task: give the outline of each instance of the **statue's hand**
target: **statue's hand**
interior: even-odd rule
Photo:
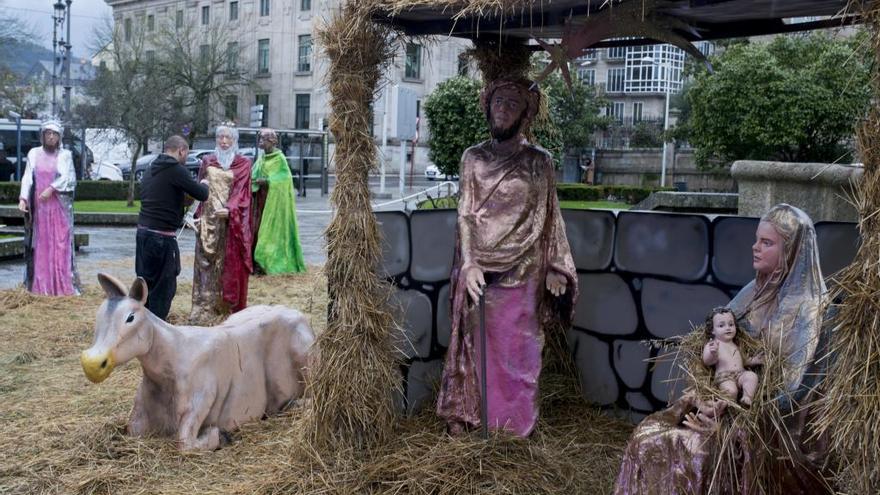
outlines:
[[[18,207],[20,211],[25,212],[29,211],[28,210],[28,205],[27,200],[23,199],[20,199]]]
[[[50,186],[45,189],[40,193],[39,198],[40,200],[45,201],[49,199],[52,195],[54,193],[54,189]]]
[[[548,271],[546,278],[546,287],[554,296],[558,297],[565,294],[567,290],[567,278],[563,275],[552,269]]]
[[[704,433],[712,433],[716,431],[719,425],[715,419],[709,417],[701,412],[693,413],[695,412],[691,412],[686,415],[682,424],[695,432]]]
[[[480,268],[474,265],[466,265],[463,269],[463,273],[467,290],[472,300],[475,302],[479,301],[479,297],[483,294],[483,288],[486,284],[483,272]]]

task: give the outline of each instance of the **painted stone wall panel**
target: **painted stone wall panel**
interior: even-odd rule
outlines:
[[[618,269],[628,272],[650,275],[666,276],[685,281],[695,281],[705,276],[708,269],[710,243],[709,232],[709,223],[704,216],[635,212],[620,212],[618,216],[615,247],[615,264]]]
[[[414,290],[401,290],[394,290],[391,300],[392,310],[398,315],[395,319],[402,327],[402,333],[397,333],[394,342],[396,347],[406,359],[418,356],[424,358],[429,356],[431,350],[432,324],[433,314],[431,300],[424,293]]]
[[[857,224],[842,222],[821,222],[815,225],[821,266],[823,275],[827,278],[850,264],[853,260],[860,244],[860,239]]]
[[[578,277],[579,289],[580,293],[575,308],[574,325],[579,328],[609,335],[622,335],[631,334],[636,331],[638,324],[638,317],[636,305],[629,286],[618,274],[608,273],[586,274],[580,273]]]
[[[697,284],[685,284],[648,278],[643,281],[641,303],[644,321],[647,328],[655,338],[667,338],[688,333],[694,325],[701,325],[712,308],[725,305],[729,302],[730,298],[725,292],[709,285]]]
[[[445,209],[447,210],[420,210],[413,212],[410,219],[412,246],[412,265],[411,274],[414,279],[425,282],[437,282],[449,279],[453,261],[455,237],[455,228],[457,217],[457,210]]]
[[[714,275],[718,282],[729,285],[738,286],[743,286],[753,279],[755,274],[752,264],[751,247],[755,241],[755,232],[760,220],[756,218],[732,217],[717,217],[713,223],[713,248],[712,267]]]
[[[409,221],[406,215],[400,212],[377,212],[376,216],[382,238],[382,255],[381,266],[385,276],[392,277],[405,273],[409,269],[410,259],[410,244]]]
[[[588,402],[599,405],[612,405],[618,400],[619,392],[618,382],[610,361],[610,349],[608,344],[589,335],[574,331],[569,333],[569,342],[573,349],[573,354],[578,371],[583,395]]]
[[[562,214],[566,229],[566,233],[575,265],[580,270],[607,270],[612,262],[613,253],[615,226],[615,215],[609,211],[575,210],[563,210]]]

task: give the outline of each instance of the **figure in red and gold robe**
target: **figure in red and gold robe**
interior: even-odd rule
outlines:
[[[541,94],[529,80],[493,80],[482,93],[481,101],[491,129],[492,139],[465,150],[461,163],[456,256],[451,278],[452,330],[437,407],[438,414],[446,420],[452,433],[480,425],[481,397],[479,311],[477,303],[481,294],[485,297],[488,427],[526,436],[534,429],[538,415],[538,386],[545,327],[553,320],[570,321],[577,292],[577,278],[556,195],[555,174],[552,157],[546,150],[528,143],[523,136],[538,110]]]
[[[209,184],[209,198],[196,212],[199,223],[195,254],[191,324],[205,324],[214,321],[219,317],[239,311],[247,306],[248,279],[253,270],[251,257],[252,239],[250,223],[251,189],[251,162],[238,153],[238,131],[232,126],[220,125],[216,131],[216,153],[204,159],[199,175],[199,180],[207,177]]]

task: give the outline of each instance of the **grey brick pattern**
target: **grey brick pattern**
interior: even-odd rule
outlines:
[[[636,422],[681,394],[682,384],[677,378],[677,365],[666,360],[653,365],[645,361],[667,352],[648,345],[647,341],[680,335],[701,324],[710,308],[725,304],[754,275],[751,265],[751,250],[758,218],[645,212],[582,210],[564,210],[563,214],[581,289],[572,327],[566,335],[577,366],[584,396],[590,402]],[[432,404],[439,381],[450,330],[449,275],[453,258],[456,210],[428,210],[407,215],[399,212],[377,213],[384,239],[382,271],[395,286],[393,297],[401,333],[394,339],[404,358],[402,408],[411,413]],[[823,270],[826,276],[850,263],[858,246],[858,230],[853,223],[823,222],[816,225]]]

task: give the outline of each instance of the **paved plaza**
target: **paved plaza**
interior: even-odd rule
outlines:
[[[76,232],[89,234],[89,246],[81,248],[77,253],[76,260],[81,279],[86,284],[93,284],[99,271],[114,275],[124,281],[129,281],[134,277],[135,239],[136,230],[134,226],[110,227],[83,225],[75,228]],[[296,197],[300,239],[306,264],[312,266],[320,266],[326,262],[326,245],[324,233],[332,217],[332,212],[329,194],[322,196],[319,189],[309,188],[305,197]],[[191,282],[195,237],[192,230],[184,230],[179,239],[181,258],[181,272],[177,282]],[[396,182],[389,181],[386,188],[391,197],[373,200],[375,211],[414,209],[416,200],[425,199],[424,193],[407,201],[404,207]],[[22,283],[24,270],[24,260],[0,261],[0,289],[14,288]],[[405,188],[404,197],[425,191],[433,197],[438,197],[437,189],[443,189],[442,196],[455,189],[455,185],[439,187],[433,183],[416,182],[413,188]],[[372,178],[371,183],[372,190],[379,191],[378,179]]]

